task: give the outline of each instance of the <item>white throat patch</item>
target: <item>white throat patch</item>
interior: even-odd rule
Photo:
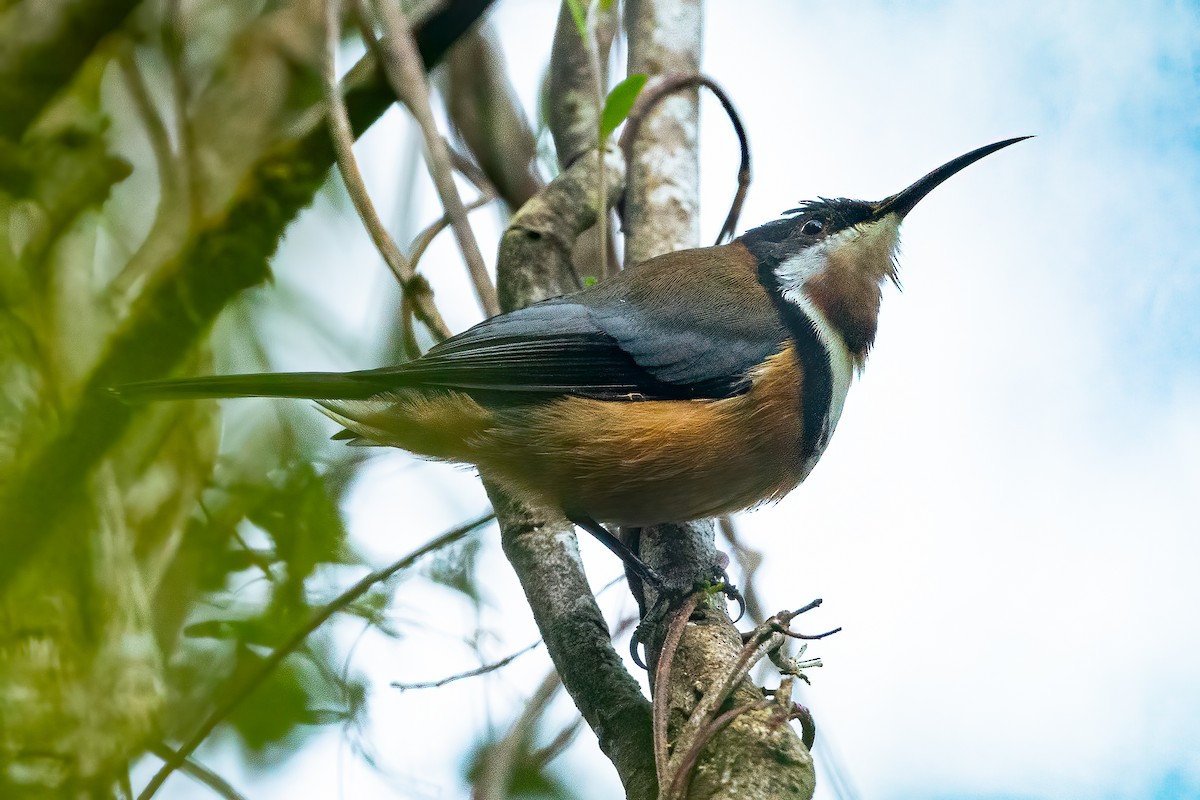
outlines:
[[[776,273],[783,291],[800,288],[808,280],[826,270],[832,257],[842,258],[848,256],[857,269],[867,273],[874,272],[877,280],[885,278],[893,263],[898,242],[899,217],[891,213],[882,219],[865,223],[834,233],[811,247],[779,264]]]

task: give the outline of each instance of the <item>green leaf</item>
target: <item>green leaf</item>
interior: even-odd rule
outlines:
[[[575,22],[580,38],[586,43],[588,38],[587,21],[587,8],[583,0],[566,0]]]
[[[231,712],[228,721],[240,736],[244,744],[255,756],[255,760],[275,761],[295,747],[306,733],[297,727],[312,724],[309,708],[315,699],[309,687],[314,681],[312,668],[301,660],[293,657],[287,659],[259,684],[251,695]],[[263,658],[248,650],[241,650],[234,678],[240,678],[242,674],[256,671]],[[279,748],[291,739],[291,747]]]
[[[614,3],[614,0],[600,0],[599,5],[600,9],[605,11],[610,10]]]
[[[613,88],[606,99],[601,117],[599,135],[602,144],[628,116],[636,100],[643,88],[647,80],[647,75],[638,73],[627,77]]]

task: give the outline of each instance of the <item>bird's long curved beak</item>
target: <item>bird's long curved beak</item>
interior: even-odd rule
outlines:
[[[1016,143],[1032,137],[1022,136],[1001,141],[981,147],[960,156],[944,164],[918,180],[900,192],[879,202],[872,216],[875,220],[890,214],[896,214],[902,218],[921,200],[935,188],[952,176],[968,166],[997,151]]]

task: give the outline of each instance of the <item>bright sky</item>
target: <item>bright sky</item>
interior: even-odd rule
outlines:
[[[886,290],[877,348],[850,395],[832,446],[807,482],[778,506],[741,517],[743,537],[766,554],[760,589],[773,609],[825,598],[812,629],[843,625],[845,632],[810,649],[825,660],[805,698],[862,798],[1199,798],[1200,790],[1200,364],[1200,6],[1183,2],[804,2],[740,0],[708,3],[704,69],[729,91],[749,130],[756,168],[742,228],[758,225],[813,195],[881,198],[965,150],[1012,135],[1038,135],[958,174],[921,204],[902,229],[901,292]],[[475,621],[450,593],[400,590],[403,613],[436,629],[395,643],[364,639],[355,663],[375,677],[374,738],[391,782],[338,757],[338,736],[325,736],[276,776],[230,776],[253,797],[316,796],[453,798],[463,795],[456,773],[476,729],[490,721],[503,726],[547,668],[543,652],[525,656],[499,678],[399,696],[386,682],[438,677],[478,663],[458,639]],[[405,552],[485,504],[470,474],[388,453],[377,458],[349,508],[355,532],[378,561]],[[304,278],[333,257],[363,269],[362,291],[332,300],[335,324],[357,325],[385,274],[346,210],[331,224],[327,198],[292,233],[278,264]],[[495,13],[515,83],[531,109],[548,55],[556,5],[552,0],[501,0]],[[500,626],[503,639],[484,646],[490,657],[505,655],[537,637],[492,530],[481,567],[492,593],[482,623]],[[735,144],[716,102],[704,102],[704,240],[714,237],[726,210],[736,167]],[[590,799],[619,796],[615,778],[586,730],[562,762]],[[395,116],[361,148],[383,207],[399,171]],[[449,236],[423,262],[443,298],[464,290]],[[585,556],[597,587],[619,572],[610,556],[586,542]],[[296,368],[349,368],[328,353],[294,355]],[[453,326],[466,327],[477,311],[466,304],[445,310]],[[177,777],[170,797],[204,796]],[[830,778],[821,772],[818,798],[833,798]],[[553,719],[569,718],[564,700]]]

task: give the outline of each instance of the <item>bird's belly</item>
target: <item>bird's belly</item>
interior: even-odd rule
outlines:
[[[566,397],[532,409],[498,414],[492,431],[481,444],[475,459],[482,469],[528,501],[560,507],[569,514],[585,514],[601,521],[632,525],[691,520],[739,510],[782,497],[801,481],[808,468],[802,457],[800,391],[794,371],[774,369],[769,361],[746,394],[719,400],[617,402]],[[786,364],[787,351],[774,357]]]

